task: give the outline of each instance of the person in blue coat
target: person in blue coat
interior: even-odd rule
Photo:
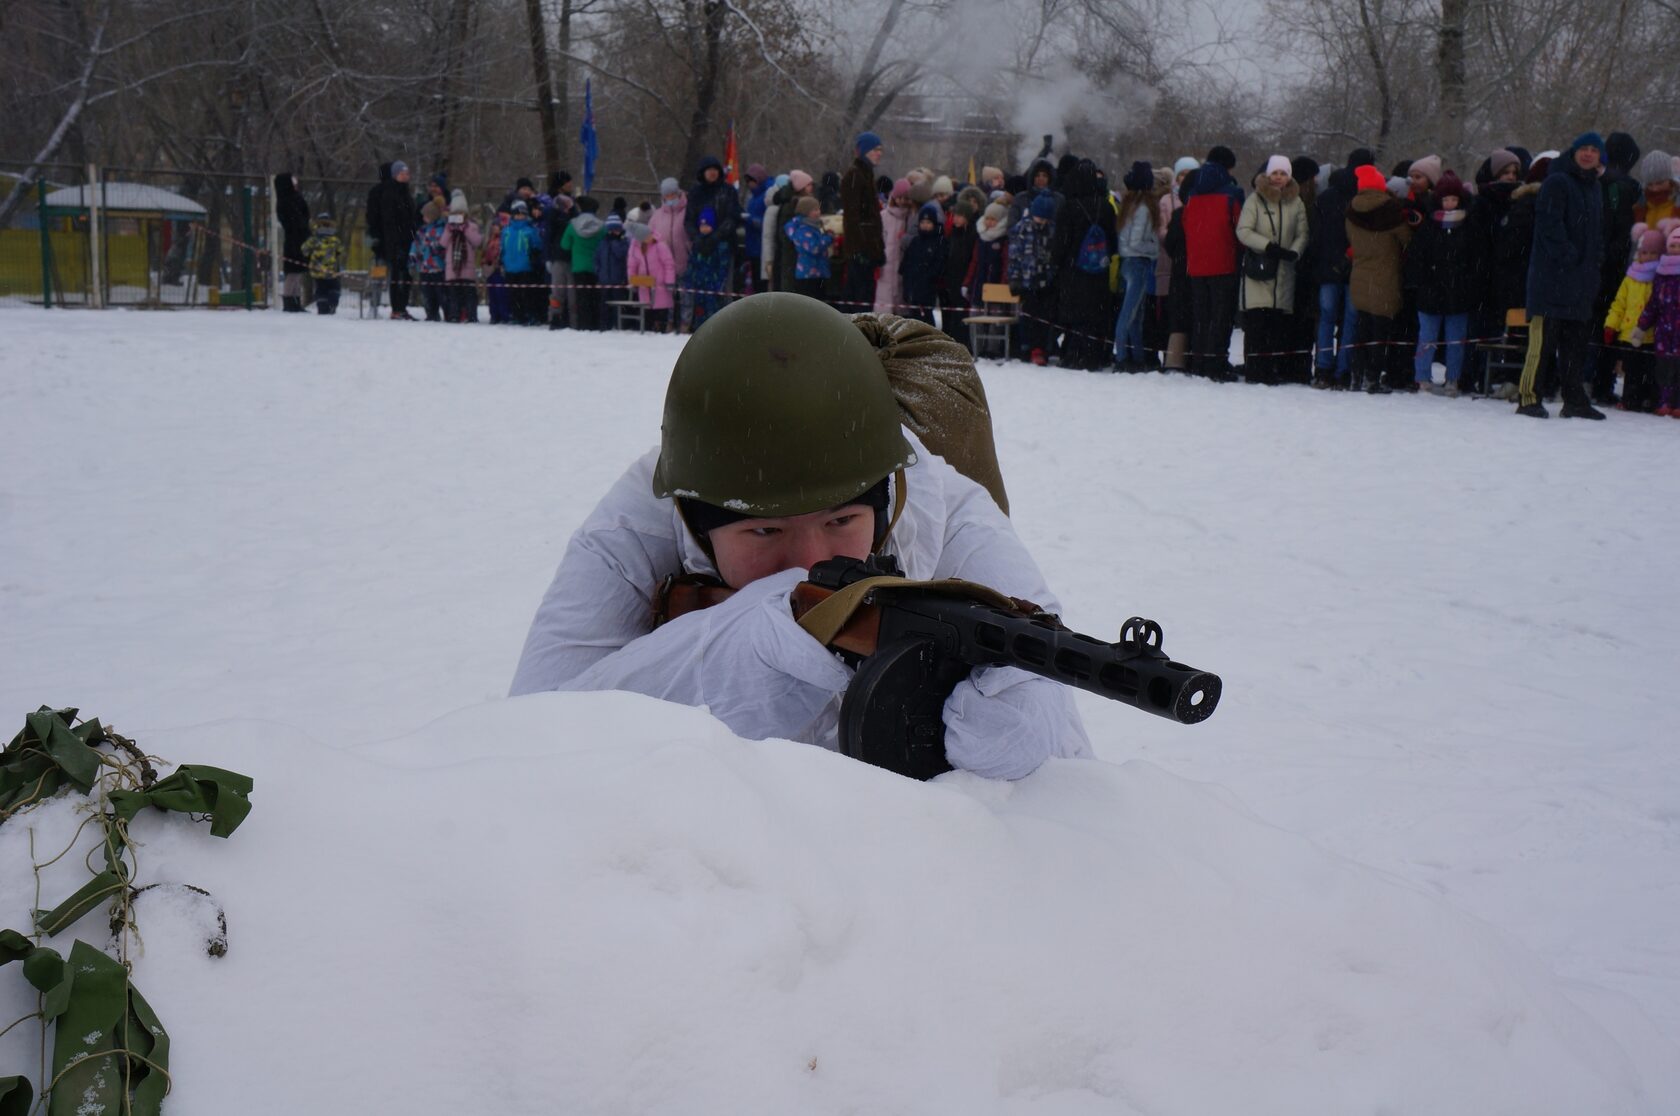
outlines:
[[[1591,405],[1583,386],[1603,256],[1603,199],[1599,176],[1605,144],[1596,132],[1580,135],[1554,162],[1538,196],[1527,280],[1527,310],[1530,321],[1529,346],[1519,389],[1518,414],[1539,418],[1550,417],[1540,400],[1539,373],[1543,359],[1550,359],[1560,380],[1564,403],[1561,416],[1602,420],[1605,416]]]
[[[546,276],[538,274],[543,261],[543,250],[538,232],[531,222],[528,204],[517,200],[513,205],[512,221],[502,230],[501,247],[502,268],[509,291],[513,324],[529,326],[541,324],[544,317],[543,309],[547,294]]]

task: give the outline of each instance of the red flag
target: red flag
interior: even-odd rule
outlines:
[[[729,184],[734,185],[738,183],[738,156],[737,141],[734,123],[731,118],[728,127],[724,158],[724,178]]]

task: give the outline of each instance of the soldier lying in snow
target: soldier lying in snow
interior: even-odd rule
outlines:
[[[778,737],[836,747],[839,708],[854,671],[795,621],[789,597],[812,565],[835,556],[891,555],[910,579],[962,578],[1057,610],[1054,598],[1006,516],[983,391],[967,354],[932,328],[892,317],[861,316],[853,322],[818,301],[791,294],[763,294],[729,305],[693,335],[677,361],[668,389],[660,447],[635,462],[574,534],[533,622],[509,692],[627,690],[708,709],[737,734],[752,739]],[[958,683],[944,704],[945,752],[951,765],[993,778],[1021,778],[1051,756],[1088,756],[1091,749],[1069,692],[1056,683],[1015,668],[985,666]],[[658,588],[673,574],[712,575],[735,592],[720,603],[655,626]]]

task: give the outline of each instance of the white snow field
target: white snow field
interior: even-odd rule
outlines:
[[[1081,694],[1098,761],[1056,761],[1014,785],[956,773],[920,785],[806,745],[738,740],[705,713],[622,693],[503,698],[526,628],[571,531],[628,463],[654,442],[677,339],[222,312],[15,312],[0,313],[0,740],[39,705],[79,705],[170,761],[224,765],[254,776],[253,814],[227,842],[176,814],[137,818],[138,880],[201,885],[227,910],[229,953],[206,956],[207,906],[162,889],[140,900],[136,981],[173,1035],[171,1113],[548,1113],[1656,1114],[1680,1111],[1680,753],[1676,729],[1679,422],[1613,413],[1605,423],[1520,420],[1492,401],[1358,396],[992,364],[983,367],[1015,521],[1077,629],[1113,638],[1129,614],[1157,618],[1175,658],[1223,675],[1224,700],[1210,722],[1186,728]],[[86,878],[81,849],[38,872],[83,820],[66,797],[0,824],[0,927],[20,928]],[[29,1021],[0,1038],[0,1072],[39,1076],[41,1029]],[[0,1027],[36,1009],[34,991],[0,968]],[[50,943],[107,939],[100,911]]]

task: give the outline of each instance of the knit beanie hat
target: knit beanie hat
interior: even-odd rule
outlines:
[[[528,214],[529,208],[525,200],[521,199],[514,201],[511,210],[512,214]]]
[[[1364,164],[1355,168],[1355,181],[1359,191],[1373,190],[1387,191],[1387,180],[1373,164]]]
[[[1491,177],[1496,179],[1508,167],[1515,166],[1520,168],[1521,161],[1515,153],[1503,148],[1494,151],[1489,158],[1489,170]]]
[[[618,214],[614,212],[609,214],[604,223],[606,229],[610,231],[615,228],[622,229],[624,226],[624,219]]]
[[[1626,132],[1613,132],[1607,137],[1605,147],[1605,160],[1608,165],[1629,171],[1640,158],[1640,148],[1632,136]]]
[[[1634,243],[1636,253],[1642,253],[1661,254],[1664,246],[1664,238],[1661,229],[1649,227],[1642,222],[1634,225],[1631,231],[1631,238]]]
[[[659,187],[662,196],[666,196],[680,192],[680,185],[678,181],[675,177],[667,177],[661,180]]]
[[[789,182],[796,193],[802,192],[813,184],[813,179],[811,175],[801,170],[795,169],[789,172]]]
[[[954,191],[954,186],[950,177],[946,175],[939,175],[932,183],[931,191],[933,195],[951,195]]]
[[[753,179],[756,182],[762,183],[768,180],[769,176],[767,169],[760,163],[753,163],[748,166],[745,173],[746,177]]]
[[[1206,162],[1218,164],[1228,172],[1234,170],[1237,164],[1237,157],[1230,148],[1223,145],[1216,145],[1209,151]]]
[[[1153,186],[1153,172],[1150,162],[1143,160],[1137,160],[1132,163],[1130,168],[1123,178],[1122,183],[1125,188],[1130,191],[1147,191]]]
[[[1468,204],[1470,197],[1469,192],[1463,183],[1453,171],[1448,170],[1443,173],[1435,185],[1434,195],[1437,200],[1450,196],[1458,198],[1461,208]]]
[[[715,229],[717,220],[715,210],[709,206],[702,209],[697,220],[697,225],[705,225]]]
[[[855,142],[856,151],[859,156],[866,156],[871,151],[884,145],[877,134],[867,131],[858,135]]]
[[[1443,172],[1442,161],[1438,155],[1431,154],[1415,160],[1411,164],[1407,174],[1421,173],[1428,179],[1432,188],[1440,181]]]
[[[1201,165],[1194,157],[1185,156],[1177,159],[1173,165],[1173,174],[1175,178],[1180,174],[1197,170]]]
[[[1300,155],[1291,160],[1292,177],[1299,183],[1304,185],[1308,182],[1316,179],[1320,172],[1322,166],[1310,156]]]
[[[1601,160],[1605,159],[1606,151],[1604,139],[1596,132],[1590,131],[1581,134],[1573,140],[1570,146],[1571,151],[1587,147],[1596,148]]]
[[[796,215],[800,217],[816,216],[820,214],[821,206],[820,200],[813,196],[803,196],[798,199],[795,208]]]
[[[1409,178],[1398,175],[1393,175],[1386,180],[1387,191],[1396,198],[1404,199],[1409,196],[1411,188]]]
[[[431,184],[438,186],[441,191],[447,192],[449,189],[446,175],[439,173],[433,175],[430,180]]]
[[[944,220],[944,211],[937,201],[930,200],[921,206],[918,212],[918,223],[923,220],[931,220],[937,228],[943,226]]]
[[[1291,162],[1285,155],[1272,155],[1268,159],[1263,172],[1268,175],[1274,172],[1280,171],[1293,177],[1293,170]]]
[[[399,159],[390,163],[391,174],[393,178],[402,173],[409,170],[408,165]]]
[[[1639,161],[1633,175],[1642,184],[1648,186],[1652,184],[1673,180],[1674,175],[1671,157],[1668,153],[1661,150],[1652,150]]]
[[[522,188],[534,190],[534,185],[532,181],[529,177],[521,177],[516,180],[515,191]]]
[[[1052,218],[1055,213],[1056,206],[1054,197],[1047,192],[1041,192],[1034,197],[1031,203],[1030,214],[1034,217]]]
[[[1374,154],[1369,148],[1361,148],[1355,149],[1348,155],[1347,166],[1353,168],[1369,165],[1374,166],[1375,162]]]
[[[449,207],[449,212],[457,214],[464,214],[468,212],[469,206],[463,190],[458,188],[452,191]]]
[[[1659,223],[1659,229],[1666,229],[1666,236],[1664,254],[1672,256],[1680,256],[1680,219],[1669,218]]]
[[[1005,177],[1001,169],[993,166],[983,166],[980,171],[980,184],[983,185],[989,182],[1000,181]]]
[[[651,226],[638,221],[632,221],[625,225],[626,230],[631,239],[638,243],[645,243],[652,234]]]
[[[998,222],[1006,222],[1008,215],[1008,208],[998,202],[994,202],[986,206],[983,216],[986,218],[990,218]]]
[[[899,178],[894,183],[889,195],[889,199],[906,198],[910,196],[911,185],[907,178]]]
[[[1525,182],[1530,184],[1543,182],[1549,173],[1555,154],[1544,153],[1534,159],[1529,168],[1525,177]]]

